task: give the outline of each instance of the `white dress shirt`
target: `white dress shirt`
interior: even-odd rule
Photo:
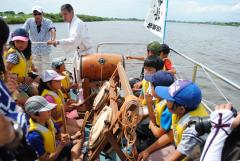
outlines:
[[[93,51],[90,37],[88,31],[88,29],[85,23],[75,15],[74,16],[72,19],[71,23],[68,24],[69,34],[69,38],[59,40],[59,43],[63,48],[66,53],[73,52],[77,50],[78,49],[80,53],[85,53],[89,54],[94,52]]]

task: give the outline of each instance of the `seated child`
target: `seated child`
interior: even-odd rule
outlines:
[[[144,66],[144,74],[146,75],[150,75],[156,73],[158,71],[163,69],[163,62],[162,60],[157,57],[159,56],[153,55],[149,56],[149,57],[145,59],[143,66]],[[144,94],[151,91],[151,87],[150,82],[147,82],[144,78],[142,81],[142,90],[139,98],[142,100],[142,105],[146,105],[146,100],[144,98]]]
[[[12,74],[16,75],[18,83],[20,84],[19,88],[21,93],[21,91],[25,92],[29,95],[27,96],[37,95],[37,90],[32,85],[32,83],[37,76],[32,73],[33,70],[35,70],[33,63],[32,65],[31,50],[31,41],[30,41],[28,32],[26,30],[19,28],[14,31],[12,35],[12,39],[11,41],[12,47],[4,54],[4,58],[6,66],[7,71],[11,73]]]
[[[61,80],[65,78],[65,76],[60,75],[56,72],[53,70],[47,70],[45,71],[44,71],[42,76],[40,82],[38,89],[39,90],[39,94],[45,98],[48,102],[57,104],[57,108],[53,110],[52,115],[52,119],[54,122],[62,127],[62,109],[63,107],[65,111],[72,111],[71,104],[72,104],[71,101],[67,102],[65,102],[63,94],[61,90]],[[75,133],[80,130],[81,125],[81,121],[79,120],[78,120],[67,118],[68,131],[70,135],[71,135]]]
[[[29,140],[30,144],[32,147],[36,152],[38,156],[40,161],[62,160],[65,158],[70,159],[71,150],[70,137],[68,134],[59,133],[59,131],[56,127],[51,119],[51,112],[55,107],[56,109],[57,104],[48,103],[43,97],[39,96],[33,96],[28,99],[25,105],[25,110],[26,112],[29,116],[29,126],[27,138]],[[57,139],[57,135],[60,134],[60,141],[58,144]]]
[[[65,76],[65,77],[62,81],[61,79],[62,88],[61,88],[64,95],[65,100],[70,99],[70,94],[69,96],[70,89],[76,89],[78,88],[78,84],[76,83],[71,82],[71,80],[69,76],[66,72],[66,70],[64,62],[67,59],[55,59],[52,63],[52,69],[56,71],[59,74],[63,76]]]
[[[168,56],[170,52],[170,49],[168,45],[166,44],[162,44],[160,48],[160,57],[163,61],[164,63],[164,70],[168,71],[169,73],[176,74],[176,69],[174,67],[172,62]]]
[[[208,116],[207,111],[201,103],[202,96],[200,88],[194,83],[188,80],[177,80],[169,87],[159,86],[155,88],[157,95],[162,98],[167,100],[167,106],[169,110],[172,114],[172,131],[171,135],[165,135],[161,137],[155,145],[148,149],[143,152],[145,153],[140,154],[138,160],[143,160],[147,159],[150,154],[158,149],[162,148],[159,153],[163,154],[163,151],[168,143],[173,141],[176,146],[176,149],[172,151],[167,155],[165,153],[165,157],[157,156],[163,160],[181,160],[185,158],[193,150],[196,145],[203,144],[206,139],[207,134],[199,136],[195,128],[195,124],[190,124],[190,122],[195,121],[196,117],[204,117]]]
[[[150,42],[147,46],[147,56],[146,58],[143,56],[137,57],[139,56],[127,56],[127,59],[135,59],[143,61],[147,58],[148,57],[152,55],[154,55],[159,56],[160,54],[159,52],[161,44],[160,43],[156,41],[154,41]],[[140,76],[140,78],[138,82],[133,85],[135,89],[139,89],[142,85],[141,79],[142,81],[144,77],[144,67],[143,65],[142,70]],[[134,78],[137,79],[139,78]]]
[[[137,132],[138,140],[143,140],[137,148],[138,152],[140,152],[144,150],[154,143],[155,141],[163,135],[169,132],[170,130],[171,125],[172,115],[168,110],[166,106],[166,101],[161,99],[156,93],[155,91],[155,87],[160,85],[163,86],[170,86],[174,81],[173,75],[165,71],[159,71],[151,75],[149,75],[145,74],[145,80],[149,82],[150,82],[151,90],[152,88],[151,93],[146,92],[145,95],[146,103],[148,110],[150,121],[143,120],[137,127]],[[153,100],[153,96],[155,99],[157,100]]]

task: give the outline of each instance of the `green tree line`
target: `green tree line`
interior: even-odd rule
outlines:
[[[14,11],[6,11],[4,12],[0,12],[0,16],[3,17],[8,24],[21,24],[25,22],[27,18],[33,17],[31,13],[30,14],[26,14],[22,12],[15,13]],[[139,19],[133,18],[126,19],[116,18],[110,18],[95,16],[86,15],[80,14],[82,15],[78,14],[76,15],[81,19],[86,22],[99,21],[119,21],[124,20],[135,21],[139,21]],[[60,14],[56,13],[44,13],[44,17],[45,17],[52,20],[54,22],[63,22],[63,20]]]

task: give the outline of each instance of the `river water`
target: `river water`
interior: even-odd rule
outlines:
[[[227,78],[240,85],[240,73],[239,75],[240,67],[240,27],[220,26],[201,24],[173,23],[167,23],[167,32],[166,43],[178,51],[187,55],[217,72]],[[110,22],[112,21],[107,21],[105,22],[91,22],[87,23],[94,47],[101,42],[130,42],[147,43],[153,40],[159,40],[159,38],[146,30],[143,25],[143,22],[119,21]],[[213,104],[224,103],[226,101],[208,78],[204,71],[200,69],[197,73],[197,82],[202,89],[204,98],[206,100],[210,100],[208,105],[213,106]],[[130,46],[104,46],[100,48],[100,52],[104,52],[117,53],[125,55],[142,55],[146,53],[145,46]],[[220,81],[216,79],[216,77],[209,75],[219,88],[226,96],[228,100],[232,102],[236,108],[240,109],[240,92]],[[172,53],[171,57],[176,67],[179,74],[182,78],[191,79],[193,64],[190,63]],[[138,76],[142,65],[130,63],[128,64],[126,69],[129,77],[133,77]],[[67,25],[64,23],[56,23],[57,33],[57,39],[64,38],[68,35]],[[61,48],[53,48],[52,57],[57,57],[61,56],[68,57],[71,62],[72,54],[63,52]],[[10,25],[11,31],[23,25]]]

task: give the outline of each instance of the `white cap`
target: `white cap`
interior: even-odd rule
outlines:
[[[65,76],[63,76],[57,73],[56,71],[52,70],[47,70],[42,73],[42,77],[41,77],[43,81],[43,82],[47,82],[53,80],[61,80],[65,78]]]
[[[41,6],[33,6],[32,11],[32,12],[37,11],[40,13],[43,13],[43,10]]]

